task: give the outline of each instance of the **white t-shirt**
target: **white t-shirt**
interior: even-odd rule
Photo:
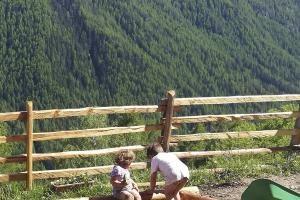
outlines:
[[[171,153],[161,152],[152,158],[151,163],[151,174],[155,172],[159,171],[162,176],[164,176],[165,181],[167,186],[168,185],[185,177],[189,179],[189,174],[188,167],[181,161],[179,159],[175,154]]]

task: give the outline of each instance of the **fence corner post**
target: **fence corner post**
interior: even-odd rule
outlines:
[[[33,180],[32,174],[33,164],[32,154],[33,150],[33,111],[32,113],[33,108],[32,101],[27,101],[26,104],[27,115],[26,118],[26,137],[27,135],[26,142],[26,152],[27,158],[26,163],[27,175],[26,184],[27,190],[32,190]]]
[[[300,117],[297,117],[295,122],[294,129],[294,133],[296,134],[292,135],[290,143],[290,146],[297,145],[300,143]],[[300,103],[297,105],[299,106],[298,111],[300,111]]]
[[[170,139],[172,128],[172,121],[174,106],[175,91],[173,90],[171,90],[167,92],[167,100],[166,109],[164,113],[165,122],[164,124],[163,135],[163,139],[162,143],[164,151],[167,152],[169,151],[169,147]]]

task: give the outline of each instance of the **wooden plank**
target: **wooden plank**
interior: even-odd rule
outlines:
[[[55,170],[35,171],[33,171],[33,179],[43,179],[56,178],[63,177],[78,176],[84,174],[84,173],[88,175],[94,175],[102,173],[110,173],[113,167],[113,165],[109,165],[111,166],[102,166],[83,168],[77,168],[67,169]],[[23,181],[27,179],[27,172],[19,172],[21,173],[9,174],[0,174],[0,183],[6,182],[17,181]],[[131,169],[146,169],[147,167],[147,163],[145,162],[141,162],[137,163],[132,163],[131,165]]]
[[[291,101],[296,101],[300,100],[300,95],[298,94],[287,94],[283,95],[262,95],[242,96],[235,96],[215,97],[204,97],[184,98],[176,98],[174,102],[174,106],[199,105],[220,104],[243,103],[264,102],[270,102]]]
[[[36,133],[33,134],[33,140],[36,141],[50,140],[61,139],[61,135],[65,135],[65,138],[70,138],[91,137],[98,136],[111,135],[128,133],[132,133],[150,131],[154,131],[163,130],[163,125],[144,125],[140,126],[120,127],[112,127],[96,129],[73,130],[69,131],[48,132]],[[5,136],[0,136],[0,144],[2,143],[17,142],[25,142],[26,140],[26,134],[21,135]],[[181,125],[177,124],[173,126],[172,125],[172,129],[177,129]],[[84,134],[81,136],[82,133],[86,133]]]
[[[20,172],[22,173],[8,174],[0,174],[0,183],[2,183],[14,181],[25,181],[27,178],[27,172]]]
[[[33,136],[33,140],[35,141],[54,140],[58,139],[77,138],[90,137],[103,136],[120,134],[131,133],[132,133],[161,130],[163,129],[163,125],[142,125],[138,126],[120,127],[96,128],[98,129],[73,130],[67,131],[48,132],[40,133],[34,133]]]
[[[294,128],[293,133],[290,144],[291,146],[294,145],[298,145],[300,142],[300,118],[297,118],[295,125],[295,130]]]
[[[23,112],[14,112],[0,113],[0,121],[10,121],[21,120],[25,120],[26,118],[27,112],[25,111],[21,111]]]
[[[5,157],[0,157],[0,164],[11,163],[20,163],[25,162],[27,161],[27,157],[26,154],[22,154],[20,155],[11,156]]]
[[[291,150],[291,147],[287,146],[288,147],[279,147],[267,148],[247,149],[229,150],[209,151],[203,151],[183,152],[173,152],[180,158],[196,158],[203,157],[222,156],[227,156],[242,155],[257,154],[276,153],[274,152],[286,151]]]
[[[116,154],[121,150],[126,149],[134,151],[141,151],[145,150],[146,147],[141,145],[136,145],[134,146],[128,146],[112,148],[94,150],[84,151],[69,151],[65,152],[47,153],[36,153],[32,155],[33,157],[33,161],[52,160],[64,159],[75,158],[85,158],[98,156],[102,156],[112,154]],[[0,157],[0,164],[8,163],[21,162],[25,162],[26,160],[26,154],[21,154],[23,155],[18,155],[6,157]]]
[[[299,115],[296,119],[294,127],[294,134],[291,138],[290,145],[296,145],[300,144],[300,117]],[[300,110],[300,103],[299,105],[299,112]]]
[[[27,101],[26,104],[27,115],[26,124],[26,133],[27,139],[26,146],[27,158],[26,163],[27,175],[26,184],[27,190],[32,190],[33,179],[32,175],[33,163],[32,157],[33,147],[33,116],[32,112],[33,108],[32,101]]]
[[[145,190],[145,192],[140,192],[140,194],[142,198],[143,199],[160,200],[165,200],[166,198],[166,197],[163,190],[157,190],[153,193],[152,198],[147,194]],[[198,187],[196,186],[188,186],[190,187],[185,187],[180,190],[180,196],[182,196],[182,193],[187,192],[190,194],[198,195],[197,196],[198,198],[202,196],[200,196],[200,191]],[[102,198],[96,197],[95,199],[93,196],[92,200],[103,200]],[[203,200],[214,200],[212,199],[200,199]],[[187,199],[186,197],[185,199]]]
[[[165,120],[163,132],[163,145],[162,145],[165,152],[168,152],[169,150],[169,145],[172,128],[172,123],[173,111],[173,107],[175,95],[175,91],[173,90],[167,92],[167,97],[168,101],[167,104],[167,108],[164,115],[165,115]]]
[[[23,135],[19,135],[5,136],[0,136],[0,144],[3,143],[18,142],[25,142],[26,140],[26,136],[24,133]]]
[[[294,150],[289,146],[287,147],[262,148],[256,149],[245,149],[235,150],[213,151],[208,151],[186,152],[174,152],[177,156],[187,158],[192,158],[193,156],[198,157],[207,157],[211,156],[230,155],[239,155],[249,154],[254,153],[252,154],[263,153],[271,153],[279,151]],[[87,151],[79,151],[67,152],[53,153],[37,154],[33,154],[33,161],[44,160],[66,159],[68,158],[81,157],[79,158],[95,156],[100,154],[105,155],[113,153],[117,153],[118,151],[122,149],[122,147],[118,148],[115,148],[99,150]],[[14,156],[6,158],[1,157],[0,161],[1,163],[12,162],[25,162],[27,156],[23,155],[18,155],[20,156]],[[143,146],[130,146],[124,148],[126,149],[137,150],[143,150],[146,148]],[[186,156],[188,157],[183,157]]]
[[[133,146],[128,146],[112,148],[104,149],[93,150],[85,151],[73,151],[54,153],[34,154],[34,160],[55,160],[60,159],[79,158],[85,158],[98,156],[102,156],[112,154],[116,154],[121,150],[128,149],[126,150],[138,151],[142,151],[146,149],[146,147],[141,145],[137,145]]]
[[[224,121],[228,121],[257,120],[263,120],[272,119],[283,118],[283,119],[287,118],[300,117],[300,112],[298,111],[296,112],[287,112],[267,113],[246,114],[238,114],[218,115],[211,115],[193,116],[189,116],[173,117],[172,119],[172,123],[198,123],[209,122]]]
[[[222,139],[227,139],[248,138],[259,138],[263,137],[282,136],[291,136],[294,134],[294,130],[290,129],[292,130],[272,130],[252,131],[248,131],[230,132],[210,133],[186,134],[188,135],[172,135],[170,139],[170,142],[191,141],[209,140]]]
[[[145,113],[164,112],[167,106],[163,105],[146,105],[144,106],[123,106],[101,107],[88,107],[84,108],[66,109],[61,109],[41,110],[33,111],[33,119],[40,119],[59,118],[79,116],[95,115],[106,114],[129,113]],[[0,121],[8,121],[25,120],[27,115],[26,111],[22,111],[18,112],[14,112],[0,113]],[[174,106],[174,111],[179,111],[182,109],[178,106],[176,106],[175,108]]]
[[[163,194],[161,190],[156,190],[152,197],[150,196],[145,192],[140,192],[142,199],[157,200],[163,200],[166,198],[164,194]],[[60,199],[63,200],[114,200],[116,199],[112,197],[114,196],[99,196],[97,197],[82,197],[78,198]],[[184,193],[185,195],[188,193],[192,195],[197,195],[201,197],[200,194],[198,187],[194,186],[188,186],[190,187],[185,187],[180,190],[180,193]],[[203,196],[202,200],[214,200],[210,198],[204,198]]]
[[[137,183],[138,187],[149,187],[150,186],[150,182],[146,182],[142,183]],[[165,184],[165,182],[161,181],[160,182],[156,182],[156,185],[159,186],[164,186]]]
[[[65,131],[51,132],[33,133],[33,140],[36,141],[50,140],[61,139],[61,135],[65,134],[66,132],[66,138],[72,138],[89,137],[100,136],[111,135],[129,133],[133,133],[140,132],[161,130],[163,129],[163,125],[142,125],[142,126],[120,127],[114,127],[95,129],[87,129],[81,130]],[[26,140],[26,135],[24,134],[22,135],[4,136],[0,136],[0,144],[2,143],[17,142],[25,142]],[[178,129],[179,125],[180,124],[176,124],[178,125],[172,126],[172,129]],[[82,133],[86,133],[84,135],[80,136]]]
[[[56,178],[65,177],[78,176],[84,174],[90,175],[94,175],[104,173],[110,173],[113,167],[113,165],[108,165],[110,166],[99,166],[95,167],[79,168],[64,169],[56,170],[35,171],[33,173],[33,179],[45,179]],[[130,169],[146,169],[147,167],[147,163],[145,162],[140,162],[136,163],[132,163],[130,167]]]
[[[138,105],[134,106],[123,106],[101,107],[88,107],[84,108],[68,109],[58,109],[46,110],[34,111],[34,119],[58,118],[76,116],[97,115],[102,114],[106,114],[127,113],[146,113],[161,112],[165,110],[165,106],[150,105],[140,106],[136,106]]]

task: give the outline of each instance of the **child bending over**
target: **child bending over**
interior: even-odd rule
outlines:
[[[115,159],[116,164],[113,168],[111,173],[111,177],[110,181],[112,185],[113,189],[113,196],[119,200],[141,200],[141,196],[140,196],[138,188],[136,184],[130,177],[130,173],[128,169],[130,165],[133,161],[135,159],[135,155],[133,151],[129,150],[123,150],[118,153],[118,154]]]
[[[155,189],[157,176],[157,171],[163,176],[165,181],[165,185],[164,192],[166,196],[166,200],[170,200],[174,198],[176,200],[180,200],[179,190],[185,186],[189,179],[189,172],[187,167],[184,163],[180,161],[176,155],[172,153],[165,153],[162,147],[159,143],[154,143],[147,148],[147,157],[151,162],[150,190],[147,192],[153,193]]]

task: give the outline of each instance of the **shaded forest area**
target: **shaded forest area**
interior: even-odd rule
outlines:
[[[24,110],[24,102],[29,99],[34,101],[35,109],[39,109],[134,104],[157,104],[168,89],[175,89],[178,97],[268,94],[299,93],[300,57],[300,37],[299,2],[294,0],[282,1],[263,1],[255,0],[239,1],[235,0],[187,1],[172,0],[164,1],[141,1],[137,0],[123,1],[89,0],[85,1],[73,0],[21,1],[8,0],[0,2],[0,108],[1,112],[9,111]]]
[[[0,112],[8,112],[25,110],[25,100],[33,100],[34,109],[72,108],[92,106],[102,106],[144,104],[158,104],[168,89],[174,89],[179,97],[269,94],[299,93],[300,57],[300,37],[299,2],[295,0],[281,1],[269,1],[249,0],[245,1],[231,0],[222,1],[218,0],[200,1],[190,0],[186,1],[174,0],[161,1],[131,0],[127,1],[107,0],[53,0],[41,1],[4,0],[0,5]],[[70,120],[35,122],[35,131],[45,131],[61,129],[83,128],[82,119]],[[188,113],[221,113],[228,108],[212,106],[184,111]],[[267,110],[271,106],[254,104],[237,107],[228,107],[235,112],[247,110]],[[108,117],[107,124],[128,125],[123,122],[138,116],[124,116],[120,118]],[[14,133],[23,131],[23,124],[9,124]]]

